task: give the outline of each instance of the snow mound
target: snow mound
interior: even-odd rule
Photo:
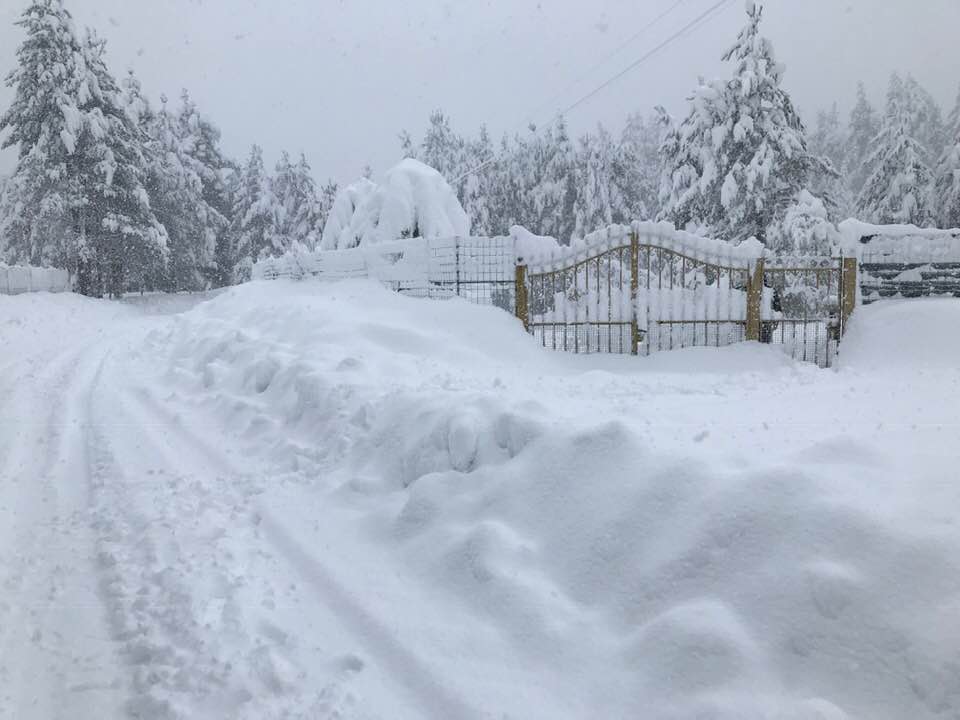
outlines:
[[[960,357],[960,302],[952,298],[932,298],[895,301],[889,300],[857,308],[840,348],[838,367],[860,370],[873,370],[900,371],[930,369],[957,371],[957,362]]]
[[[960,421],[960,403],[941,403],[958,384],[925,383],[914,372],[926,359],[904,353],[886,365],[911,383],[871,372],[868,361],[915,325],[909,343],[944,342],[941,323],[959,319],[944,303],[882,304],[859,310],[844,350],[844,363],[862,373],[830,373],[795,364],[759,345],[641,359],[568,356],[539,349],[508,314],[458,301],[435,302],[399,297],[367,281],[316,285],[279,281],[238,287],[174,320],[165,331],[152,334],[144,355],[164,361],[174,397],[216,415],[231,437],[243,438],[252,457],[272,459],[271,481],[287,489],[263,501],[306,549],[349,547],[341,572],[424,588],[430,607],[412,602],[407,591],[387,595],[380,606],[399,637],[452,674],[450,683],[491,716],[540,717],[773,718],[935,718],[960,711],[960,685],[948,669],[960,661],[960,626],[953,617],[960,598],[960,533],[948,510],[960,501],[950,477],[960,457],[933,434],[904,436],[910,417],[948,427]],[[509,640],[510,651],[478,658],[491,633]],[[742,362],[750,371],[724,374]]]
[[[339,208],[335,205],[323,234],[322,249],[341,249],[387,242],[409,237],[435,238],[439,237],[470,236],[469,220],[454,191],[440,173],[419,161],[407,158],[389,170],[380,184],[375,187],[362,181],[347,188],[339,198]],[[352,215],[347,222],[347,215],[352,209]]]

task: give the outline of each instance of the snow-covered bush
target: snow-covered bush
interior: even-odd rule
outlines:
[[[324,230],[322,248],[327,249],[346,249],[357,246],[376,244],[404,238],[467,236],[471,233],[469,220],[454,191],[440,173],[419,161],[407,158],[388,171],[380,184],[372,188],[370,182],[355,184],[338,197]],[[345,218],[351,207],[353,211],[348,223]]]

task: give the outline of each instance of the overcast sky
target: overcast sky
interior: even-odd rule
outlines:
[[[524,127],[535,109],[543,121],[644,54],[712,5],[716,0],[685,0],[664,20],[602,63],[612,52],[677,0],[83,0],[66,0],[79,25],[93,25],[108,41],[108,60],[118,76],[131,67],[140,75],[148,96],[177,98],[181,87],[189,88],[203,112],[222,128],[225,149],[239,158],[255,142],[263,146],[270,162],[284,149],[306,153],[319,179],[354,180],[368,162],[378,174],[399,158],[397,134],[404,127],[419,137],[433,108],[444,108],[460,131],[473,133],[484,121],[496,135]],[[960,83],[960,0],[767,0],[764,29],[787,68],[785,84],[806,116],[836,100],[847,111],[860,78],[879,102],[891,70],[913,73],[945,106],[952,106]],[[732,0],[718,15],[571,113],[568,121],[576,132],[601,122],[618,129],[626,113],[662,104],[677,114],[699,74],[710,77],[729,74],[718,58],[734,39],[744,19],[744,0]],[[0,0],[0,70],[12,69],[22,33],[13,25],[25,0]],[[0,174],[11,171],[14,158],[11,150],[0,153]],[[0,109],[8,106],[13,91],[0,87]]]

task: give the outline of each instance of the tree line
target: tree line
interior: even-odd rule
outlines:
[[[432,113],[422,139],[401,132],[398,155],[416,158],[437,169],[448,180],[469,216],[474,236],[502,235],[516,224],[565,242],[611,223],[660,218],[695,232],[732,241],[753,237],[783,252],[828,252],[838,221],[851,215],[870,222],[949,227],[960,226],[960,99],[948,117],[915,78],[893,75],[883,108],[874,107],[861,83],[848,122],[836,107],[818,113],[813,129],[808,131],[783,84],[783,72],[770,41],[760,34],[763,6],[750,3],[744,28],[723,58],[732,68],[729,78],[700,82],[691,94],[686,112],[676,119],[661,108],[629,116],[620,134],[601,126],[574,139],[563,117],[495,141],[484,126],[474,138],[458,134],[442,111]],[[132,72],[118,82],[106,66],[104,41],[89,29],[81,38],[61,0],[32,0],[19,22],[27,34],[6,84],[15,89],[13,104],[0,118],[5,146],[18,148],[16,170],[0,190],[0,260],[70,268],[84,293],[117,294],[130,289],[189,290],[244,280],[257,257],[281,254],[294,246],[317,247],[338,191],[335,183],[317,184],[306,158],[283,155],[272,172],[267,170],[259,146],[242,163],[229,158],[220,147],[220,132],[185,91],[176,102],[150,103]]]
[[[0,117],[0,131],[8,131],[3,146],[17,148],[16,171],[4,182],[0,206],[0,256],[9,262],[66,267],[76,275],[79,291],[97,296],[139,289],[178,291],[231,284],[248,274],[251,263],[262,253],[280,254],[297,243],[312,247],[318,240],[336,189],[331,183],[319,190],[305,156],[295,161],[284,152],[272,173],[265,169],[261,149],[255,146],[245,163],[236,163],[221,150],[219,129],[203,115],[185,90],[176,104],[164,97],[156,107],[145,96],[133,72],[119,82],[106,66],[106,43],[89,29],[81,37],[61,0],[32,0],[18,22],[27,35],[17,54],[18,64],[5,80],[15,93],[11,106]]]

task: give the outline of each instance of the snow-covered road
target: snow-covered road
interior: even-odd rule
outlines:
[[[837,372],[795,364],[766,347],[684,352],[652,358],[572,357],[542,352],[502,312],[463,304],[409,300],[360,282],[329,286],[254,283],[200,304],[181,298],[120,304],[44,294],[0,300],[0,719],[226,718],[514,718],[678,717],[835,718],[950,718],[960,713],[960,482],[960,376],[956,364],[960,302],[892,303],[860,310]]]

